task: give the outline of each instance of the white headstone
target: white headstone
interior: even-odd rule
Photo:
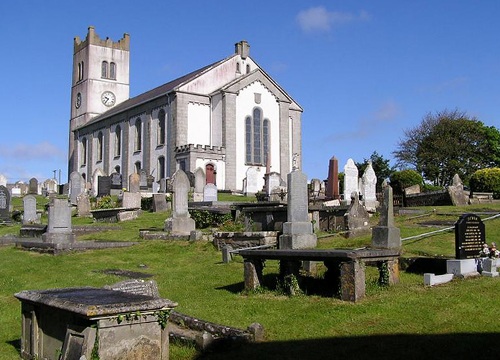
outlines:
[[[217,186],[214,184],[210,183],[205,185],[203,193],[203,201],[206,202],[216,202],[218,199]]]
[[[76,171],[73,171],[70,175],[70,201],[72,205],[76,205],[77,203],[77,199],[78,195],[79,195],[85,191],[86,187],[85,181],[80,173]]]
[[[195,171],[194,177],[195,179],[194,189],[193,196],[193,200],[196,202],[200,201],[204,201],[203,199],[204,187],[206,183],[206,178],[205,173],[202,168],[198,167]]]
[[[2,174],[0,174],[0,186],[5,186],[6,188],[7,184],[7,178]]]
[[[353,160],[350,157],[344,167],[344,202],[349,205],[351,201],[351,193],[355,192],[359,193],[358,182],[358,170]]]
[[[362,178],[362,187],[361,191],[363,198],[363,200],[366,210],[370,212],[375,212],[377,207],[376,190],[377,178],[372,166],[372,162],[369,162],[367,167],[364,172]]]
[[[36,197],[33,195],[27,195],[23,197],[23,224],[27,224],[40,223],[36,210]]]
[[[260,168],[253,167],[249,167],[247,170],[246,175],[246,187],[244,191],[247,194],[254,194],[262,190],[264,183],[264,181]]]

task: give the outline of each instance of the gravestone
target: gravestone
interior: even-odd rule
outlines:
[[[361,191],[363,198],[363,202],[365,207],[367,211],[371,212],[375,212],[378,204],[376,197],[376,190],[377,178],[372,166],[372,162],[369,160],[368,165],[363,174],[362,179],[362,187]]]
[[[98,169],[95,169],[90,180],[91,184],[90,186],[89,193],[91,196],[96,197],[100,196],[99,193],[99,178],[102,177],[107,176],[101,168],[96,168]],[[103,196],[105,195],[100,195]]]
[[[318,179],[313,179],[311,180],[310,189],[310,198],[313,199],[317,199],[320,197],[321,185],[321,181]]]
[[[167,178],[161,178],[159,181],[159,192],[162,193],[166,193],[167,191]]]
[[[47,195],[53,194],[57,194],[58,192],[58,185],[56,180],[52,178],[53,179],[48,179],[43,182],[43,187],[45,190]],[[71,184],[71,180],[70,179],[70,184],[68,184],[68,192],[65,194],[69,194]]]
[[[11,222],[10,209],[10,204],[11,198],[9,190],[4,186],[0,184],[0,222]]]
[[[272,172],[265,175],[265,191],[267,195],[270,195],[273,189],[280,186],[284,185],[284,183],[281,178],[280,174],[276,172]]]
[[[37,213],[36,208],[36,197],[30,194],[23,197],[23,224],[39,224],[40,222],[40,218]]]
[[[203,197],[204,187],[206,183],[206,178],[205,173],[202,168],[198,167],[195,171],[194,177],[195,177],[194,183],[193,201],[198,202],[203,201]]]
[[[344,167],[344,203],[350,204],[351,199],[351,195],[354,191],[359,193],[358,170],[353,160],[350,157]]]
[[[29,181],[28,190],[28,194],[34,194],[34,195],[38,194],[38,180],[35,178],[31,178]]]
[[[479,257],[485,242],[485,226],[480,217],[474,214],[463,214],[455,224],[455,259],[474,259]]]
[[[103,286],[107,289],[140,295],[148,296],[156,298],[159,298],[160,296],[157,283],[153,280],[146,281],[137,279],[129,279],[110,285]]]
[[[91,207],[90,200],[88,194],[84,193],[81,193],[77,198],[77,213],[79,217],[87,217],[91,216]]]
[[[406,195],[410,195],[419,194],[421,192],[419,183],[415,185],[413,185],[404,189],[404,194]]]
[[[217,185],[210,183],[204,186],[203,193],[203,201],[206,202],[214,202],[218,201]]]
[[[451,199],[453,205],[456,206],[463,206],[468,205],[469,201],[469,200],[464,191],[464,187],[462,182],[458,174],[455,174],[453,178],[452,186],[451,184],[447,189]]]
[[[2,186],[6,187],[7,185],[7,179],[5,175],[1,174],[0,175],[0,186]]]
[[[141,194],[138,192],[133,193],[131,192],[125,192],[123,193],[122,202],[122,207],[128,209],[140,209],[141,207]]]
[[[360,203],[359,199],[359,195],[357,192],[353,192],[351,196],[351,203],[347,212],[344,216],[345,216],[346,228],[348,230],[346,233],[346,237],[350,238],[369,233],[370,229],[369,220],[369,215],[367,211],[364,206]]]
[[[263,179],[261,173],[260,168],[258,169],[254,167],[249,167],[246,172],[246,186],[244,190],[245,194],[255,194],[260,191],[263,187]]]
[[[336,157],[332,157],[329,162],[329,167],[327,185],[325,195],[328,199],[338,199],[340,195],[339,192],[338,168],[338,161]]]
[[[169,210],[168,204],[166,200],[166,197],[164,193],[159,193],[157,194],[153,194],[153,212],[163,212]]]
[[[148,189],[148,177],[147,172],[143,169],[141,169],[139,173],[139,178],[140,176],[139,183],[140,191],[147,191]]]
[[[313,232],[312,224],[309,219],[308,210],[308,201],[307,176],[298,169],[287,174],[287,191],[288,195],[287,208],[287,222],[283,223],[283,233],[279,238],[279,249],[293,249],[314,248],[317,244],[317,236]]]
[[[121,174],[116,171],[109,176],[111,177],[110,192],[111,195],[119,195],[121,194],[123,189],[123,185],[122,174]]]
[[[43,242],[52,243],[69,243],[75,241],[75,236],[72,231],[71,216],[71,206],[66,199],[53,198],[49,204],[48,213],[48,221],[47,232],[42,235]]]
[[[400,229],[394,226],[393,199],[393,191],[391,186],[384,182],[383,187],[383,202],[380,211],[380,215],[379,224],[372,229],[372,248],[393,249],[397,249],[401,248],[401,244]]]
[[[86,188],[86,184],[82,176],[79,172],[75,171],[73,171],[70,175],[70,201],[71,205],[76,205],[77,203],[77,196],[84,192]]]
[[[173,186],[172,217],[165,220],[164,230],[169,232],[174,235],[178,235],[189,236],[195,229],[195,221],[190,216],[188,209],[188,196],[190,188],[190,182],[185,172],[181,170],[176,170]]]
[[[136,173],[134,173],[129,176],[129,192],[132,193],[138,193],[140,190],[140,175]]]
[[[111,195],[111,177],[109,176],[100,176],[98,177],[97,186],[97,196],[100,197],[107,196]]]

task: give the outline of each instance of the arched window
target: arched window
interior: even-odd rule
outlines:
[[[103,61],[102,63],[101,70],[101,77],[104,78],[108,78],[108,63],[107,61]]]
[[[84,137],[81,141],[81,165],[86,165],[87,163],[87,139],[85,138]]]
[[[262,165],[266,164],[269,151],[270,151],[270,123],[269,119],[263,119],[261,108],[255,108],[252,115],[245,118],[245,139],[246,161],[247,164],[258,165]]]
[[[140,118],[137,118],[135,122],[135,134],[134,151],[141,151],[142,145],[142,135],[141,122]]]
[[[158,159],[158,179],[162,179],[165,178],[165,157],[161,156]]]
[[[78,74],[77,81],[80,81],[82,78],[82,63],[78,63]]]
[[[97,140],[97,161],[102,161],[103,159],[103,150],[104,146],[103,139],[103,134],[101,131],[98,133]]]
[[[236,73],[240,74],[239,73],[241,72],[240,68],[240,64],[238,61],[236,64]]]
[[[165,139],[166,135],[165,130],[166,126],[165,121],[166,117],[165,112],[162,108],[158,113],[158,117],[157,138],[157,145],[161,145],[165,144]]]
[[[81,74],[80,80],[83,80],[85,68],[83,60],[81,63],[81,72],[80,76]]]
[[[121,132],[121,128],[118,124],[118,126],[116,126],[115,131],[114,156],[117,157],[121,155]]]
[[[248,63],[246,66],[246,72],[247,74],[250,73],[250,66]]]
[[[135,166],[135,171],[138,175],[141,169],[141,164],[139,161],[134,164]]]
[[[116,64],[113,62],[110,63],[110,67],[109,78],[112,79],[116,79]]]

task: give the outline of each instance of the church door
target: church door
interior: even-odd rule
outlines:
[[[216,184],[216,173],[212,164],[207,164],[206,167],[205,171],[206,175],[206,183],[209,184],[209,183]]]

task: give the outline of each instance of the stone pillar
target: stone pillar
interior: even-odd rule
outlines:
[[[350,301],[355,302],[361,299],[365,296],[365,273],[364,264],[357,260],[346,262],[341,263],[340,268],[340,283],[341,299],[345,301]]]
[[[379,224],[372,229],[372,248],[393,249],[397,249],[401,248],[401,244],[400,229],[394,226],[393,201],[393,196],[392,187],[385,185],[384,190],[383,203],[381,207]]]
[[[283,234],[279,239],[279,249],[291,249],[314,248],[317,244],[317,235],[313,233],[312,224],[309,220],[308,211],[307,177],[299,170],[295,170],[288,174],[287,179],[287,186],[288,190],[287,197],[287,221],[283,225]]]
[[[338,161],[335,156],[330,159],[329,164],[328,179],[327,183],[326,194],[325,194],[328,199],[338,199],[340,194],[339,194],[338,171]]]

